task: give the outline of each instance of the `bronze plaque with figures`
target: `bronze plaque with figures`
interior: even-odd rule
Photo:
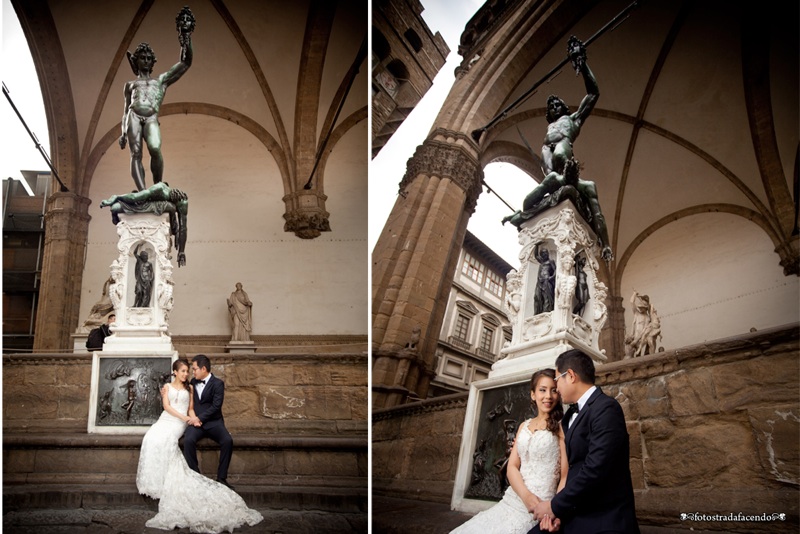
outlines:
[[[513,445],[517,430],[524,420],[532,416],[531,408],[530,383],[526,382],[484,390],[472,467],[471,481],[464,496],[468,498],[500,501],[508,484],[505,474],[507,461]]]
[[[168,356],[155,358],[151,357],[104,357],[99,360],[98,397],[95,422],[96,426],[118,426],[151,425],[157,420],[162,411],[160,387],[170,380],[172,359]]]

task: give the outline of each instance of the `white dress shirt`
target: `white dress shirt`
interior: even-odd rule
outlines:
[[[212,377],[213,376],[209,373],[204,380],[205,380],[205,383],[201,383],[199,382],[195,384],[195,387],[197,391],[198,397],[198,398],[202,398],[202,394],[205,388],[209,381]]]
[[[597,388],[596,386],[592,386],[578,399],[577,403],[578,407],[578,411],[573,414],[568,424],[568,428],[571,426],[577,417],[579,412],[583,409],[584,406],[590,397]]]

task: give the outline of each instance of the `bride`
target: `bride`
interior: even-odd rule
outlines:
[[[249,508],[241,497],[229,488],[190,469],[178,445],[178,440],[183,434],[189,420],[194,416],[192,388],[188,381],[189,363],[184,359],[178,359],[173,364],[173,381],[162,388],[162,402],[164,409],[160,417],[145,434],[141,448],[136,480],[139,493],[160,500],[158,514],[145,523],[147,527],[170,530],[176,527],[189,528],[192,533],[218,533],[229,531],[244,524],[255,525],[263,519],[260,513]]]
[[[563,416],[563,408],[556,386],[554,369],[543,369],[533,374],[531,381],[531,398],[534,417],[525,421],[518,429],[515,442],[509,457],[507,477],[510,484],[501,501],[491,508],[480,513],[451,532],[451,534],[518,534],[525,534],[537,524],[530,510],[541,500],[549,500],[565,486],[568,467],[563,431],[560,422]]]

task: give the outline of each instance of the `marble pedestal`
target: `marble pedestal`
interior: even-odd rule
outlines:
[[[173,288],[169,215],[142,214],[119,214],[120,221],[117,225],[119,257],[111,264],[111,275],[115,282],[108,288],[116,313],[116,321],[111,327],[112,334],[106,338],[102,352],[133,354],[172,354],[174,350],[168,328],[168,317],[173,305]],[[136,285],[135,268],[138,261],[134,254],[138,247],[140,252],[146,252],[154,274],[152,284],[149,307],[136,306]]]
[[[507,292],[504,308],[511,322],[513,331],[511,343],[501,350],[501,358],[492,367],[489,378],[552,365],[556,357],[567,350],[577,348],[587,353],[597,362],[606,362],[606,356],[598,344],[600,333],[608,315],[605,303],[608,289],[597,277],[599,251],[595,234],[571,202],[567,201],[545,211],[523,224],[520,229],[519,240],[522,247],[519,256],[521,264],[519,270],[510,272],[507,278]],[[547,250],[556,267],[554,309],[541,313],[535,313],[535,298],[540,265],[535,256],[536,244]],[[573,311],[578,303],[578,286],[583,281],[588,298],[578,314]]]
[[[231,340],[226,346],[226,352],[231,353],[255,353],[256,349],[255,342],[251,341],[235,341]]]
[[[88,427],[89,433],[142,434],[160,416],[161,408],[159,389],[170,377],[172,362],[179,356],[172,344],[168,326],[169,314],[173,306],[173,287],[169,214],[140,213],[130,214],[122,213],[116,226],[119,238],[117,246],[119,257],[111,263],[111,276],[115,282],[109,286],[109,295],[115,308],[116,320],[110,327],[111,334],[105,340],[102,350],[93,352],[92,373]],[[146,252],[153,275],[148,306],[137,305],[137,295],[136,264],[145,261],[142,252]]]
[[[500,482],[499,470],[493,466],[506,451],[506,442],[514,437],[508,435],[507,428],[517,429],[530,414],[530,380],[534,371],[553,366],[558,355],[573,348],[580,349],[592,357],[595,363],[606,361],[606,356],[598,345],[600,331],[607,318],[606,300],[607,288],[597,277],[599,250],[595,234],[571,202],[566,201],[539,214],[520,227],[520,269],[509,273],[506,289],[505,310],[512,324],[513,332],[511,343],[501,351],[501,359],[494,363],[487,379],[471,383],[451,507],[460,511],[474,513],[492,506],[495,502],[469,497],[483,486],[491,488]],[[536,314],[534,309],[537,283],[540,266],[535,254],[536,244],[547,250],[556,268],[554,310]],[[577,303],[576,289],[581,282],[589,295],[583,309],[573,314]]]

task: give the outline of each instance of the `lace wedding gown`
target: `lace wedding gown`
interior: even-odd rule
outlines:
[[[141,448],[136,480],[139,493],[160,500],[158,514],[145,523],[147,527],[170,530],[176,527],[189,528],[192,533],[219,533],[229,531],[244,524],[255,525],[263,519],[260,513],[249,508],[241,497],[229,488],[190,469],[178,445],[178,441],[188,424],[165,411],[144,436]],[[189,405],[189,392],[184,389],[178,390],[168,384],[168,396],[171,406],[183,415],[187,414]]]
[[[555,494],[560,476],[560,453],[558,436],[547,430],[531,431],[528,426],[531,420],[527,420],[516,438],[517,451],[521,461],[520,470],[525,485],[531,492],[542,500],[550,500]],[[481,512],[465,523],[453,530],[450,534],[525,534],[538,523],[526,508],[523,502],[510,485],[501,500],[491,508]]]

